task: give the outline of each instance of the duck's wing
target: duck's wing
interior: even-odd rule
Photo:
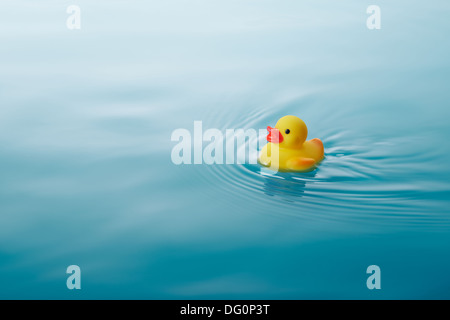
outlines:
[[[299,171],[306,171],[310,169],[314,166],[316,162],[315,160],[311,158],[301,157],[295,157],[297,158],[292,158],[287,161],[287,166],[290,170]]]

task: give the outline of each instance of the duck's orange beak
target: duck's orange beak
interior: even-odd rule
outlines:
[[[269,142],[276,143],[280,143],[283,141],[283,137],[281,133],[277,128],[273,128],[269,126],[268,125],[267,129],[269,132],[269,134],[267,136],[267,141]]]

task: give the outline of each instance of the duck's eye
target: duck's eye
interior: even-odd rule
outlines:
[[[289,134],[290,132],[289,128],[288,130],[287,128],[285,131],[286,134]]]

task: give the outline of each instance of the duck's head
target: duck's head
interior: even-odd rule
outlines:
[[[307,128],[305,123],[299,118],[295,116],[290,115],[280,118],[276,124],[275,128],[268,126],[267,129],[269,133],[267,137],[267,141],[274,143],[279,143],[281,148],[300,148],[306,140],[307,136]]]

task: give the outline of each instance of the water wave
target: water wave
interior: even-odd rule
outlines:
[[[337,127],[326,126],[330,121],[329,116],[323,121],[307,123],[316,132],[320,132],[325,148],[325,158],[316,170],[306,173],[292,173],[274,172],[257,164],[205,165],[197,167],[199,177],[214,188],[220,188],[229,199],[239,199],[254,207],[255,211],[313,220],[368,223],[403,226],[423,225],[447,227],[450,223],[447,215],[433,209],[428,201],[420,201],[419,194],[431,197],[436,194],[448,193],[448,185],[439,184],[431,179],[427,179],[427,171],[431,177],[433,159],[439,156],[439,150],[415,148],[412,141],[421,141],[421,136],[410,136],[381,137],[376,134],[357,135],[352,131]],[[308,108],[304,105],[309,99],[300,98],[283,105],[269,106],[261,108],[248,108],[254,111],[224,112],[219,116],[210,114],[206,116],[210,123],[216,122],[219,128],[248,128],[261,129],[269,125],[274,125],[279,116],[287,114],[309,117]],[[264,145],[264,137],[259,137],[260,146]],[[340,122],[334,117],[334,123]]]

